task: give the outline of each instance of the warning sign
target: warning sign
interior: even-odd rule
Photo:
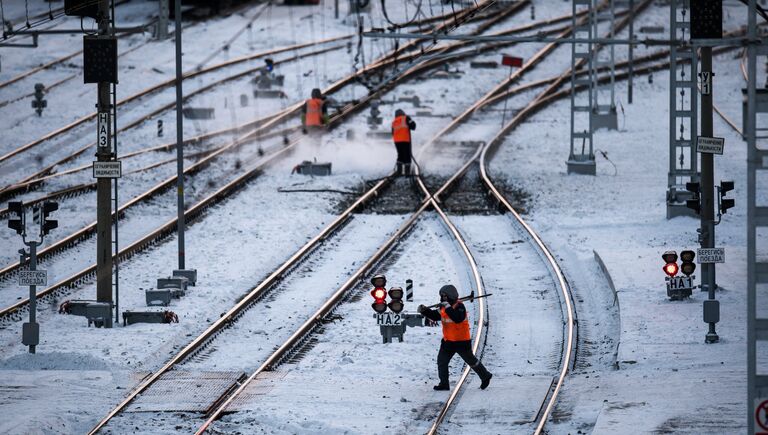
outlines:
[[[108,161],[104,162],[94,161],[93,164],[93,178],[121,178],[121,161]]]
[[[759,431],[768,431],[768,400],[763,400],[757,407],[755,413],[755,421],[756,425],[755,429]]]
[[[697,136],[697,152],[702,153],[718,154],[721,155],[723,154],[724,144],[724,138],[711,137]]]

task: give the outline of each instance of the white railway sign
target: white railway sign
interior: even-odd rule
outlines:
[[[399,314],[388,312],[383,313],[374,315],[377,320],[377,325],[388,326],[393,326],[400,325],[403,320],[402,316]]]
[[[721,155],[723,154],[724,144],[724,138],[711,137],[697,136],[697,152],[702,153],[718,154]]]
[[[107,162],[93,161],[93,178],[121,178],[121,161],[105,161]]]
[[[38,286],[47,286],[47,270],[39,270],[31,271],[27,270],[19,271],[18,286],[29,286],[33,285]]]
[[[702,264],[721,263],[725,263],[724,256],[724,248],[698,248],[697,253],[698,263]]]

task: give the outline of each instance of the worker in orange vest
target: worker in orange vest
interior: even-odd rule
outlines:
[[[450,390],[448,365],[454,354],[458,353],[463,360],[477,373],[481,380],[480,389],[487,389],[493,375],[489,372],[472,352],[471,343],[470,327],[465,306],[459,299],[458,292],[454,286],[449,284],[442,287],[439,292],[442,305],[439,310],[433,310],[421,305],[417,309],[420,314],[433,321],[440,321],[442,325],[443,336],[437,358],[439,381],[439,385],[433,386],[434,390]]]
[[[416,130],[416,123],[401,109],[397,109],[395,113],[395,117],[392,123],[392,133],[397,152],[397,156],[396,173],[403,175],[410,175],[411,173],[412,147],[411,140],[411,130]]]
[[[320,129],[327,123],[328,119],[327,110],[324,99],[319,88],[314,88],[311,94],[311,98],[306,101],[302,109],[302,117],[303,131],[306,135],[308,129]]]

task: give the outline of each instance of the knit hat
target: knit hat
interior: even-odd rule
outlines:
[[[442,286],[439,292],[441,295],[445,294],[448,300],[451,301],[456,301],[458,298],[458,291],[453,285],[449,284]]]

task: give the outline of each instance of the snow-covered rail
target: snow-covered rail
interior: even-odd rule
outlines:
[[[244,135],[234,142],[219,149],[185,170],[186,174],[193,174],[199,171],[220,154],[229,149],[243,144],[255,137],[261,135],[297,110],[300,106],[294,105],[270,117],[250,123],[250,125],[259,125],[256,129]],[[39,256],[41,260],[71,247],[90,236],[95,228],[95,222],[71,235],[40,251]],[[119,254],[122,259],[134,254],[136,250],[142,249],[165,235],[168,228],[173,227],[170,222],[156,231],[144,238],[130,245]],[[121,207],[117,214],[121,216],[129,207],[150,199],[165,190],[175,182],[175,177],[171,177],[163,182]],[[42,291],[39,295],[41,297],[49,295],[59,289],[73,287],[80,281],[93,273],[93,267],[89,267],[51,287]],[[426,62],[419,66],[405,72],[397,81],[404,79],[435,67],[444,61],[439,60]],[[337,122],[353,112],[378,94],[387,89],[382,88],[376,93],[368,96],[342,111],[340,116],[331,121]],[[24,299],[0,312],[0,319],[7,315],[13,314],[25,307],[28,300]],[[355,75],[343,79],[329,87],[325,92],[332,92],[337,90],[354,79]],[[18,262],[0,271],[0,280],[11,276],[19,267]],[[370,71],[388,64],[387,55],[383,60],[375,62],[367,67],[364,71]],[[547,25],[561,21],[561,17],[554,20],[544,20],[539,24]],[[531,23],[518,29],[512,29],[504,32],[527,30],[531,28]],[[67,189],[66,194],[70,195],[75,194]],[[459,43],[447,48],[463,45]],[[502,85],[510,83],[509,79]],[[402,55],[401,60],[408,57]],[[532,66],[535,62],[531,62],[528,66]],[[510,7],[516,10],[520,7]],[[468,113],[475,109],[470,109]]]
[[[184,80],[215,72],[225,68],[242,64],[255,59],[315,46],[320,46],[348,39],[352,36],[347,35],[273,49],[244,56],[184,74]],[[16,148],[12,151],[0,156],[0,164],[38,146],[50,140],[58,137],[96,118],[96,113],[94,112],[26,144]],[[95,143],[90,143],[36,172],[0,190],[0,198],[5,199],[19,190],[18,184],[26,190],[34,186],[24,184],[48,174],[56,167],[73,159],[89,149],[95,146]],[[175,79],[170,79],[150,87],[117,102],[117,106],[120,107],[133,102],[137,102],[146,97],[173,86]],[[193,93],[188,93],[185,98],[210,89],[222,83],[227,82],[254,72],[257,68],[248,70],[215,82]],[[124,131],[139,125],[152,116],[173,107],[173,104],[168,104],[142,117],[126,126],[119,131]],[[295,56],[289,59],[294,60]]]

